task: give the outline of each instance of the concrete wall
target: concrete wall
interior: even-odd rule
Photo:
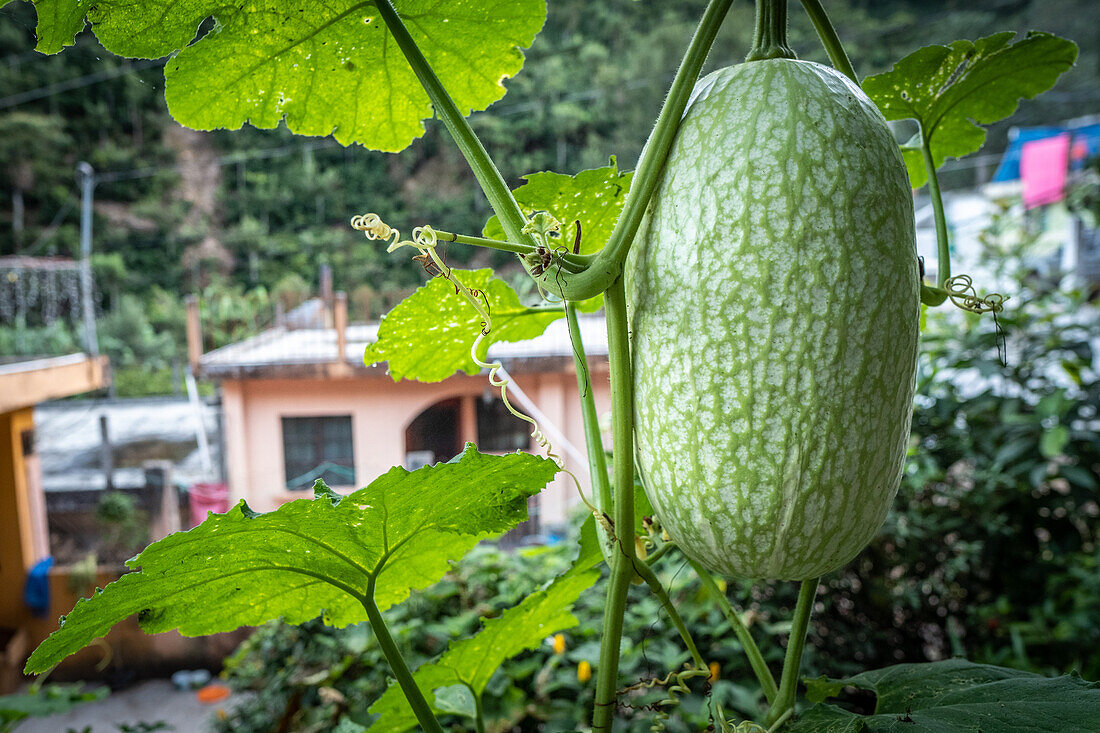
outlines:
[[[286,491],[281,418],[299,416],[352,415],[356,487],[339,487],[342,491],[362,487],[393,466],[405,463],[405,429],[420,412],[442,400],[458,397],[462,402],[459,431],[462,442],[478,442],[473,414],[474,400],[483,398],[489,388],[486,377],[458,375],[439,383],[393,382],[387,378],[306,379],[259,379],[227,380],[222,383],[223,414],[231,500],[245,499],[255,511],[268,511],[289,500],[303,497],[303,492]],[[583,456],[585,442],[575,373],[569,370],[548,373],[526,372],[511,375],[516,383]],[[542,526],[562,523],[569,508],[580,502],[571,479],[563,475],[539,496]],[[592,368],[593,394],[599,415],[610,410],[610,390],[605,362]],[[589,488],[587,464],[569,456],[563,445],[553,440],[555,452],[566,460],[566,467],[580,479],[586,492]]]

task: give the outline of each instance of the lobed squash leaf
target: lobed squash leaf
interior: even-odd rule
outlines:
[[[1060,75],[1073,66],[1078,50],[1074,43],[1048,33],[1032,31],[1023,38],[1010,43],[1016,34],[1010,30],[973,41],[958,40],[948,46],[932,45],[919,49],[896,63],[890,71],[864,79],[861,87],[880,109],[887,120],[915,119],[918,123],[938,169],[948,157],[959,158],[979,150],[985,142],[986,130],[981,126],[1001,120],[1013,114],[1021,98],[1031,99],[1054,86]],[[927,180],[918,136],[911,144],[903,147],[903,154],[913,188],[920,188]]]
[[[105,49],[124,57],[153,58],[171,56],[165,67],[165,94],[169,111],[180,124],[197,129],[240,128],[246,121],[259,128],[274,128],[284,119],[292,133],[320,136],[332,134],[341,144],[359,143],[374,150],[399,152],[424,132],[423,121],[434,114],[429,100],[371,1],[351,0],[307,4],[280,0],[95,0],[37,0],[39,51],[52,54],[71,44],[87,18]],[[476,3],[453,0],[394,0],[395,6],[427,60],[464,114],[484,109],[505,95],[504,80],[520,71],[524,58],[521,49],[530,46],[547,17],[545,0],[480,0]],[[195,38],[210,17],[215,21],[211,30]]]
[[[602,249],[608,241],[623,207],[633,174],[620,172],[613,155],[608,166],[582,171],[573,176],[546,171],[523,176],[526,182],[512,192],[525,214],[529,216],[536,211],[547,211],[562,223],[561,245],[572,251],[576,234],[575,221],[583,223],[579,254],[592,254]],[[493,215],[483,229],[483,237],[507,240],[498,218]]]
[[[480,369],[470,357],[470,350],[482,326],[481,318],[464,296],[456,292],[455,287],[443,277],[432,279],[392,309],[381,321],[376,342],[367,347],[364,357],[366,365],[388,360],[389,373],[395,382],[405,378],[428,382],[442,381],[458,371],[475,375]],[[540,335],[550,323],[564,316],[564,310],[537,310],[523,306],[514,290],[502,280],[494,277],[492,269],[468,270],[452,269],[453,275],[468,288],[485,292],[493,328],[482,344],[485,349],[498,341],[520,341]]]
[[[602,557],[597,545],[594,522],[590,517],[583,527],[578,556],[571,569],[544,588],[528,595],[519,605],[503,612],[499,618],[485,620],[483,629],[473,637],[454,642],[437,661],[423,665],[414,672],[414,678],[428,700],[434,700],[435,713],[446,712],[464,714],[473,702],[472,696],[483,692],[495,670],[507,659],[527,649],[536,647],[552,634],[576,626],[579,622],[571,611],[572,606],[584,591],[594,584],[600,573],[598,565]],[[392,686],[370,707],[369,712],[380,716],[370,729],[373,733],[401,733],[416,726],[417,719],[398,686]]]
[[[46,54],[54,54],[60,52],[65,46],[73,44],[75,35],[84,29],[86,8],[80,3],[72,0],[32,0],[38,18],[36,51]]]
[[[318,480],[314,500],[294,500],[267,514],[254,513],[243,501],[225,514],[211,514],[200,526],[154,543],[126,564],[134,571],[77,603],[53,634],[36,649],[25,666],[28,673],[40,673],[109,631],[115,624],[136,613],[145,632],[154,633],[175,629],[187,636],[211,634],[281,618],[294,625],[323,614],[327,623],[342,627],[367,619],[362,603],[371,575],[376,578],[375,601],[383,609],[405,599],[410,590],[433,584],[482,537],[506,531],[527,518],[527,498],[541,490],[558,469],[547,459],[520,453],[501,456],[481,454],[471,444],[453,461],[410,472],[396,466],[362,490],[341,497]]]
[[[930,733],[1047,733],[1054,730],[1069,733],[1100,730],[1100,683],[1090,683],[1075,675],[1048,678],[1029,672],[953,659],[934,663],[902,664],[859,674],[850,678],[806,680],[808,700],[817,704],[790,726],[789,733],[877,733],[881,732]],[[839,694],[846,685],[877,694],[876,710],[870,715],[861,715],[823,701]]]
[[[582,223],[578,254],[595,254],[606,245],[621,212],[632,180],[633,172],[619,172],[614,155],[606,167],[584,170],[573,176],[546,171],[524,175],[525,183],[512,191],[524,214],[530,216],[537,211],[547,211],[562,223],[560,245],[571,253],[577,240],[577,222]],[[503,240],[507,238],[497,216],[492,216],[483,228],[483,237]],[[601,295],[577,304],[580,312],[595,312],[604,305]]]

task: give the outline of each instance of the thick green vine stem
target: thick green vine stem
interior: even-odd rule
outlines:
[[[375,593],[376,577],[372,574],[369,579],[366,594],[360,599],[367,613],[368,619],[386,658],[422,729],[428,733],[443,733],[443,729],[432,712],[431,708],[413,677],[399,649],[396,644],[374,599]]]
[[[609,514],[612,510],[613,503],[604,447],[602,440],[589,374],[587,360],[579,327],[576,304],[566,303],[566,319],[573,349],[574,362],[581,401],[581,413],[584,430],[589,472],[593,496],[593,502],[597,510]],[[597,531],[606,536],[601,524],[597,523]],[[601,549],[606,549],[605,541],[601,541]],[[610,560],[609,554],[605,551],[605,559]],[[600,540],[608,540],[604,535]]]
[[[780,58],[793,59],[797,57],[787,44],[786,34],[787,28],[787,0],[756,0],[756,11],[754,45],[746,57],[746,61],[755,61]]]
[[[527,222],[519,206],[501,175],[482,144],[433,71],[389,0],[375,0],[379,13],[430,99],[435,110],[467,161],[492,208],[499,218],[509,240],[514,242],[531,243],[531,239],[522,231]]]
[[[927,306],[938,306],[945,302],[948,296],[946,290],[930,286],[922,282],[921,286],[920,297],[921,303]]]
[[[802,582],[795,609],[793,621],[787,647],[778,695],[766,718],[766,724],[771,727],[793,710],[796,694],[800,665],[810,618],[820,578],[813,578]]]
[[[821,3],[817,0],[802,0],[802,5],[809,16],[821,41],[834,67],[858,85],[859,80],[847,54],[844,49],[837,33]]]
[[[723,592],[718,587],[710,573],[695,561],[688,558],[689,563],[700,579],[706,591],[717,604],[738,638],[768,702],[774,704],[778,692],[778,688],[774,677],[749,631]]]
[[[619,277],[606,292],[605,303],[609,350],[613,425],[614,473],[614,496],[613,529],[617,537],[611,563],[611,572],[605,608],[592,727],[594,731],[611,731],[614,716],[623,619],[628,592],[634,573],[635,547],[634,543],[633,388],[624,282]]]
[[[944,207],[934,160],[931,153],[929,141],[922,126],[920,133],[921,145],[921,151],[926,171],[930,197],[933,210],[937,242],[937,287],[942,290],[946,290],[946,284],[951,275],[949,242]]]
[[[473,696],[475,703],[475,727],[476,733],[486,733],[486,728],[484,716],[482,696],[475,691],[471,687],[467,686]]]
[[[584,272],[558,277],[556,268],[542,275],[540,281],[543,289],[569,301],[577,301],[594,297],[607,290],[620,275],[629,248],[636,234],[660,175],[703,64],[732,0],[710,0],[677,73],[653,130],[643,150],[621,213],[607,243]]]

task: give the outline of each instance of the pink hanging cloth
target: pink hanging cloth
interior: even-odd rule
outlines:
[[[1055,136],[1024,143],[1021,153],[1020,169],[1023,188],[1023,199],[1026,210],[1064,199],[1070,149],[1071,137],[1070,133],[1063,133]]]

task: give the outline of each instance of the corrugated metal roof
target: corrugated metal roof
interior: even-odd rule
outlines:
[[[204,354],[201,360],[202,370],[211,377],[247,368],[252,371],[278,367],[328,364],[337,361],[337,342],[335,329],[293,329],[277,328],[262,332],[256,336]],[[497,342],[489,348],[489,358],[503,360],[572,357],[573,351],[565,319],[550,324],[544,333],[537,337],[519,342]],[[605,321],[602,314],[581,315],[578,320],[587,356],[606,356],[608,351]],[[361,365],[365,348],[376,341],[379,324],[349,324],[346,334],[347,342],[343,361],[353,365]],[[380,364],[373,369],[383,369]]]
[[[115,487],[142,487],[145,483],[144,470],[138,464],[148,459],[169,459],[174,464],[173,482],[184,485],[212,478],[203,469],[196,437],[196,412],[187,399],[175,397],[149,397],[109,400],[66,400],[40,404],[35,407],[35,446],[41,462],[43,486],[46,492],[103,489],[107,479],[101,467],[100,419],[105,417],[116,463],[112,476]],[[220,443],[217,432],[220,408],[205,402],[202,411],[203,427],[211,447],[217,453]]]

